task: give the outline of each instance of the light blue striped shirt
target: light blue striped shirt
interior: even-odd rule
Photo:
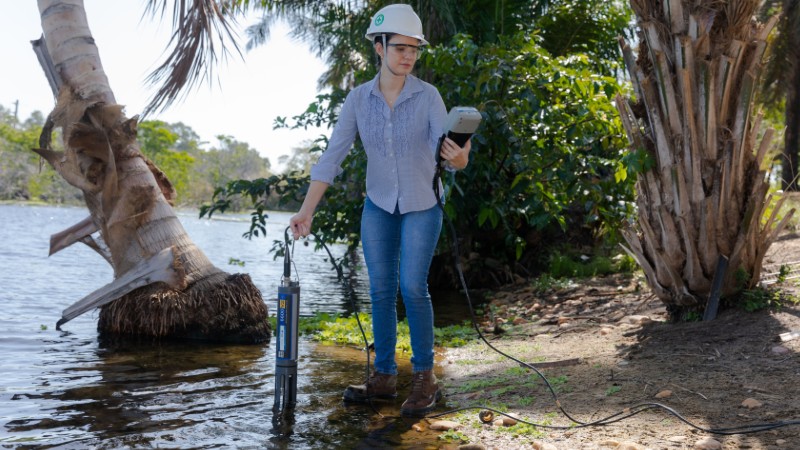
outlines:
[[[446,107],[436,87],[408,74],[392,111],[379,89],[378,77],[355,88],[347,96],[325,152],[311,169],[311,180],[332,184],[334,179],[342,173],[341,164],[351,149],[357,133],[361,139],[368,159],[367,168],[366,191],[371,201],[386,212],[394,212],[396,207],[403,213],[426,210],[436,205],[436,200],[432,185],[436,165],[435,154],[438,141],[442,134],[447,114]]]

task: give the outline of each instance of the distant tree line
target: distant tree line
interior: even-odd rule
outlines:
[[[198,208],[212,197],[215,188],[237,179],[254,179],[271,176],[271,162],[246,143],[226,135],[217,136],[217,142],[212,144],[201,142],[199,135],[190,127],[182,123],[168,123],[156,120],[146,120],[139,123],[138,137],[142,152],[166,174],[176,189],[177,195],[176,207]],[[83,204],[79,191],[65,182],[48,164],[43,164],[31,149],[37,147],[45,118],[41,112],[36,111],[26,119],[20,121],[10,109],[0,105],[0,201],[29,201],[74,205]],[[293,155],[285,157],[284,164],[294,170],[302,170],[308,166],[301,155],[308,155],[307,150],[295,149]],[[265,206],[269,209],[278,208],[278,198],[266,198]],[[61,150],[60,136],[55,136],[53,140],[54,150]],[[241,209],[245,205],[233,204],[232,209]]]

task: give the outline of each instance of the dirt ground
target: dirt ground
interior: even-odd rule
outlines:
[[[480,423],[478,408],[442,418],[459,423],[459,428],[446,433],[450,443],[440,448],[535,449],[800,449],[800,306],[787,302],[782,308],[753,312],[725,309],[711,322],[667,323],[667,313],[661,302],[650,293],[643,279],[627,276],[613,276],[591,280],[538,295],[529,284],[491,294],[495,317],[506,322],[493,331],[490,320],[484,322],[487,340],[496,348],[541,370],[556,392],[560,404],[571,419],[560,411],[552,395],[537,375],[480,343],[445,351],[442,378],[447,390],[446,407],[491,406],[525,420],[567,429],[537,428],[535,435],[519,433],[520,428]],[[800,235],[788,234],[774,244],[764,262],[766,272],[776,271],[779,265],[800,262]],[[614,424],[569,427],[577,423],[591,423],[619,413]],[[797,279],[779,284],[781,291],[798,296]],[[799,337],[783,342],[779,335],[796,331]],[[772,429],[760,429],[762,425],[783,423],[792,424]],[[710,430],[731,429],[732,434],[715,433]],[[757,428],[759,432],[744,434],[740,431]]]

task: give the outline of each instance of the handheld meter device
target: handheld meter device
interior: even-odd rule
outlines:
[[[443,161],[441,157],[441,148],[445,137],[449,138],[462,148],[475,132],[480,124],[482,117],[479,111],[475,107],[456,106],[451,109],[445,121],[444,133],[439,139],[437,146],[435,155],[436,161],[436,172],[433,178],[433,189],[437,198],[441,198],[440,192],[442,191],[441,180],[441,174],[444,167],[451,167],[448,161]]]
[[[448,138],[449,138],[462,147],[477,129],[481,121],[482,117],[479,111],[473,107],[456,106],[451,109],[447,117],[445,124],[445,132]]]

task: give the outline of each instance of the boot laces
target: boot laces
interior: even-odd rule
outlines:
[[[412,379],[412,383],[410,397],[423,396],[424,376],[423,372],[418,372],[413,375]]]

